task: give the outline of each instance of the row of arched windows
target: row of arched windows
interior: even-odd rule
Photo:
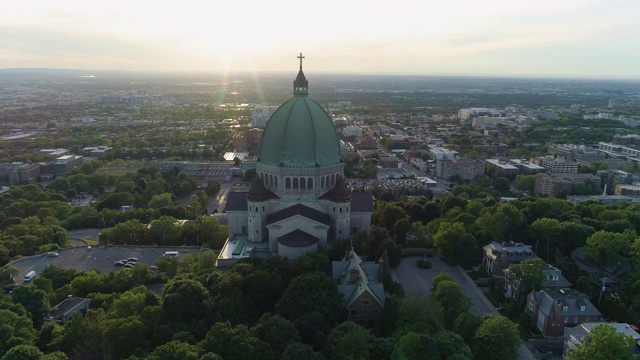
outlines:
[[[302,190],[313,190],[313,178],[300,178],[296,177],[292,178],[288,177],[285,180],[285,189]]]
[[[261,172],[260,177],[262,181],[265,186],[273,188],[277,188],[278,186],[278,178],[279,177],[262,173]]]
[[[313,190],[313,178],[307,177],[285,177],[285,189],[290,190]],[[259,175],[263,183],[267,187],[274,188],[278,188],[278,178],[279,177],[267,174],[261,173]],[[320,180],[320,187],[321,189],[333,187],[335,185],[337,178],[337,174],[332,174],[330,175],[322,176]]]

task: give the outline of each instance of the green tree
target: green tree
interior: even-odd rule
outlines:
[[[517,281],[520,297],[528,295],[532,290],[541,290],[545,279],[544,269],[545,261],[539,258],[534,258],[532,259],[526,259],[519,263],[511,264],[508,269],[509,277]]]
[[[494,181],[493,185],[494,189],[502,194],[504,194],[510,191],[511,182],[505,177],[499,177],[494,180]]]
[[[18,345],[12,348],[0,358],[0,360],[40,360],[44,354],[36,347],[32,345],[22,344],[23,345]]]
[[[374,337],[369,331],[351,321],[347,321],[339,325],[331,331],[328,338],[330,349],[332,359],[339,360],[364,360],[369,359],[369,355]]]
[[[447,328],[453,328],[454,322],[457,317],[463,313],[469,310],[470,304],[470,300],[462,292],[458,284],[452,281],[441,281],[436,283],[430,292],[429,298],[432,304],[438,304],[443,311],[443,322]]]
[[[409,332],[400,338],[397,344],[392,358],[400,360],[439,360],[441,356],[436,340],[432,336],[422,333]]]
[[[635,238],[635,234],[625,233],[625,234],[609,232],[602,230],[595,233],[588,238],[584,249],[584,253],[587,258],[603,266],[615,266],[623,262],[625,262],[630,252],[632,237]]]
[[[517,358],[517,348],[521,342],[517,325],[504,316],[496,316],[486,315],[482,323],[476,331],[472,345],[473,352],[478,359],[511,360]]]
[[[251,330],[251,334],[269,345],[274,355],[279,358],[284,353],[285,349],[291,345],[300,341],[300,337],[293,323],[286,319],[278,315],[272,315],[269,313],[265,313],[260,318],[258,322]]]
[[[144,336],[140,335],[144,333],[144,325],[139,316],[131,316],[133,317],[111,319],[106,321],[103,336],[103,344],[105,357],[108,359],[122,359],[131,356],[135,351],[148,349],[149,345]]]
[[[21,286],[16,288],[12,292],[12,298],[15,303],[19,303],[23,305],[27,311],[31,314],[31,318],[35,327],[38,327],[43,321],[44,317],[50,310],[49,298],[46,292],[42,290],[40,290],[33,286]]]
[[[314,351],[312,347],[306,344],[300,343],[299,342],[290,345],[286,348],[280,360],[324,360],[324,357],[320,354]]]
[[[568,360],[606,360],[610,359],[623,360],[630,360],[635,358],[632,354],[630,349],[633,345],[633,340],[630,336],[618,333],[614,327],[603,323],[593,327],[587,338],[585,343],[581,346],[574,350],[569,351],[566,358]]]
[[[546,244],[546,248],[545,252],[547,261],[549,261],[549,256],[550,254],[549,247],[551,247],[551,243],[556,241],[561,232],[562,227],[560,222],[556,219],[546,218],[538,218],[530,225],[529,230],[530,236],[534,239],[536,243],[534,251],[538,254],[540,254],[538,246],[541,240]]]
[[[32,344],[36,337],[36,333],[31,320],[26,314],[18,314],[1,306],[0,311],[0,354],[5,354],[13,347],[23,344],[27,345]],[[24,313],[24,308],[21,309]]]
[[[339,320],[342,303],[342,298],[337,289],[337,285],[333,279],[319,272],[300,275],[291,280],[283,295],[276,304],[275,309],[275,313],[294,321],[309,313],[310,309],[323,315],[328,322],[332,324]]]
[[[203,341],[198,345],[207,352],[212,352],[219,355],[226,360],[263,359],[269,359],[274,357],[268,345],[251,334],[245,325],[232,326],[229,322],[216,322],[207,333]]]
[[[162,345],[155,348],[153,352],[145,359],[150,360],[199,360],[201,355],[202,351],[198,346],[175,340]]]
[[[174,321],[186,324],[199,320],[206,312],[204,300],[208,297],[208,290],[198,282],[190,279],[178,279],[165,285],[162,302],[162,306],[166,313],[168,318]]]

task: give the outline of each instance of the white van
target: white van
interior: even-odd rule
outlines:
[[[24,277],[23,282],[26,283],[30,282],[36,275],[36,273],[35,271],[31,271]]]
[[[163,256],[172,257],[176,258],[179,257],[179,252],[177,251],[166,251]]]

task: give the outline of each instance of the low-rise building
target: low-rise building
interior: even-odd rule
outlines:
[[[502,159],[486,159],[485,161],[488,168],[492,166],[496,168],[506,176],[514,176],[519,173],[519,168],[510,163],[510,161],[506,161]]]
[[[638,328],[633,325],[630,325],[626,323],[619,323],[615,322],[611,323],[593,322],[589,323],[584,323],[574,327],[566,327],[564,333],[564,340],[563,355],[566,356],[570,351],[583,346],[588,340],[589,335],[595,326],[600,325],[605,325],[613,327],[618,334],[622,334],[629,337],[633,340],[629,345],[632,354],[636,355],[640,354],[640,348],[636,344],[640,343],[640,335],[638,332]]]
[[[545,337],[558,337],[563,336],[565,327],[569,327],[588,322],[596,322],[600,320],[601,314],[589,300],[588,296],[573,289],[546,289],[539,291],[533,291],[528,295],[527,302],[527,307],[537,327]]]
[[[526,259],[537,258],[530,245],[514,242],[504,242],[500,243],[493,240],[491,243],[483,247],[483,266],[488,273],[497,278],[504,278],[504,274],[503,270],[507,269],[512,264],[519,263]]]
[[[44,321],[55,321],[61,323],[69,319],[75,315],[80,314],[88,310],[91,303],[91,299],[86,298],[76,297],[69,295],[67,299],[64,300],[60,303],[53,307],[51,311],[47,315],[44,319]]]
[[[635,185],[637,184],[632,185],[626,184],[617,184],[615,187],[614,194],[616,195],[631,196],[640,196],[640,185]]]
[[[570,288],[572,285],[562,274],[561,270],[549,264],[545,264],[543,270],[544,277],[543,288]],[[505,277],[504,283],[505,293],[505,297],[518,299],[525,295],[521,293],[522,288],[520,282],[510,274],[509,269],[503,270]]]
[[[341,261],[334,261],[332,264],[332,271],[333,277],[338,283],[338,290],[342,296],[343,304],[347,311],[347,320],[352,321],[366,327],[372,328],[378,326],[381,313],[383,311],[386,297],[382,281],[383,269],[384,263],[365,262],[352,250],[346,252],[344,259]]]

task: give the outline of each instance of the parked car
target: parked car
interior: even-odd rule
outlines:
[[[55,257],[59,256],[59,253],[55,252],[46,252],[42,254],[42,256],[51,257]]]
[[[135,266],[135,263],[133,263],[127,262],[129,263],[125,263],[124,266],[126,268],[131,268]]]
[[[92,250],[92,247],[91,246],[87,246],[87,250],[90,251]]]
[[[125,260],[121,260],[117,261],[113,264],[116,266],[123,266],[127,263],[126,262]]]
[[[138,260],[138,258],[134,257],[130,257],[126,260],[129,262],[137,262]]]

